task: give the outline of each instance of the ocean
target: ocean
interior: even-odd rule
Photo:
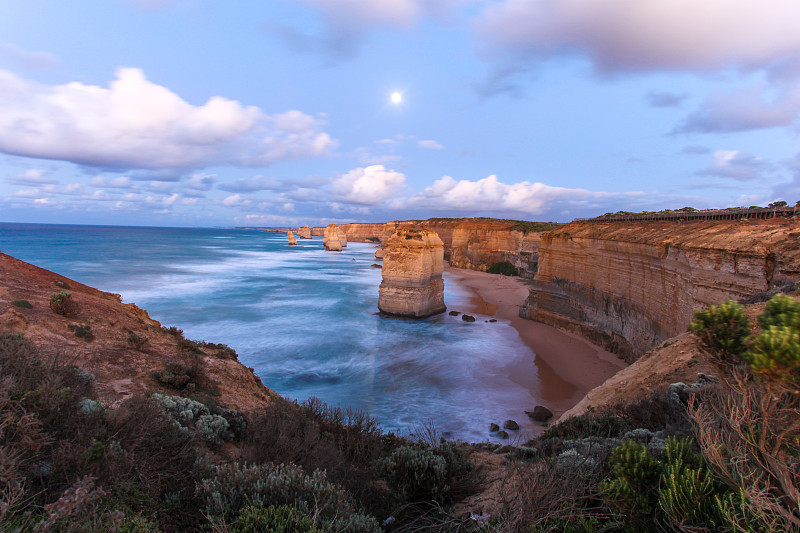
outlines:
[[[535,405],[536,392],[513,381],[513,373],[524,367],[535,375],[534,355],[507,322],[488,323],[479,314],[474,324],[446,314],[422,320],[405,320],[378,316],[377,303],[381,272],[375,265],[375,244],[349,243],[342,253],[324,251],[321,236],[288,247],[286,234],[239,229],[112,227],[0,223],[0,251],[105,291],[121,294],[125,303],[134,302],[163,324],[183,329],[187,338],[227,344],[236,350],[242,363],[252,368],[267,386],[286,397],[300,401],[315,396],[330,404],[364,410],[379,420],[384,430],[407,434],[431,424],[447,438],[474,441],[490,440],[488,424],[514,418],[525,429],[531,427],[523,411]],[[445,272],[445,302],[450,310],[464,310],[471,293]],[[515,435],[516,441],[524,441],[524,435]]]

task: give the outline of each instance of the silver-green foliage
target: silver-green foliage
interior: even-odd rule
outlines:
[[[185,428],[195,427],[198,435],[210,444],[217,446],[221,445],[224,441],[231,440],[233,436],[229,423],[225,417],[213,413],[203,404],[191,399],[178,396],[172,396],[155,393],[150,397],[161,406],[165,413]]]
[[[455,443],[442,442],[437,446],[429,446],[421,444],[399,446],[389,457],[382,460],[379,465],[391,489],[402,499],[423,498],[439,499],[446,496],[453,488],[453,483],[473,468],[472,463],[467,460],[463,452]]]

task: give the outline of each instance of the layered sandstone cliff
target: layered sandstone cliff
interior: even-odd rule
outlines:
[[[641,222],[574,222],[542,235],[539,269],[525,305],[520,312],[522,316],[577,332],[632,360],[666,339],[684,332],[693,318],[693,310],[732,299],[742,299],[764,291],[784,281],[800,279],[800,223],[789,218],[757,221]]]
[[[312,237],[312,232],[310,227],[307,224],[302,227],[298,228],[297,233],[297,237],[303,239],[311,239]]]
[[[443,242],[445,259],[454,267],[483,271],[488,270],[493,264],[506,261],[512,263],[520,272],[522,277],[532,277],[537,270],[541,240],[540,236],[543,231],[558,226],[551,224],[542,224],[496,219],[475,218],[471,219],[432,219],[421,221],[394,221],[383,224],[367,223],[355,223],[343,225],[349,240],[355,242],[366,242],[385,243],[398,228],[417,225],[437,233]]]
[[[324,236],[325,228],[326,227],[311,227],[311,232],[312,236]]]
[[[292,245],[296,246],[297,245],[297,241],[292,231],[288,231],[287,233],[288,241],[288,245],[292,246]]]
[[[381,312],[396,315],[420,318],[444,312],[446,308],[444,301],[443,263],[443,245],[441,239],[433,232],[418,226],[408,226],[398,229],[385,245],[382,270],[383,279],[380,286],[378,306]]]
[[[326,250],[331,251],[342,251],[343,247],[342,244],[342,230],[335,224],[330,224],[325,228],[323,244]]]

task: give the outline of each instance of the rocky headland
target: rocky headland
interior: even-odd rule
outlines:
[[[24,336],[42,352],[68,360],[81,369],[94,375],[98,400],[108,405],[116,405],[128,398],[154,391],[174,392],[173,384],[155,378],[182,370],[194,383],[193,390],[200,396],[214,396],[221,405],[245,412],[268,404],[275,395],[263,385],[253,371],[239,362],[234,351],[227,346],[193,341],[184,338],[179,330],[165,328],[136,305],[122,303],[120,295],[104,292],[0,253],[0,331]],[[54,294],[65,294],[64,315],[54,311],[50,304]]]
[[[418,226],[405,226],[398,229],[385,244],[382,271],[382,281],[380,285],[378,306],[381,312],[393,315],[420,318],[444,312],[446,308],[444,301],[443,262],[443,243],[436,233]]]

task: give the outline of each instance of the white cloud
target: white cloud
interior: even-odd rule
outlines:
[[[212,97],[202,106],[191,105],[166,88],[148,81],[140,69],[121,67],[108,88],[74,82],[63,85],[47,86],[24,80],[7,71],[0,71],[0,152],[28,157],[61,160],[94,167],[152,169],[171,168],[196,168],[213,165],[266,166],[279,161],[327,155],[337,144],[322,129],[322,121],[296,110],[268,116],[259,109],[217,96]]]
[[[442,149],[445,147],[438,142],[434,140],[418,140],[418,147],[426,149]]]
[[[594,192],[583,189],[571,189],[546,185],[538,182],[532,183],[527,181],[511,184],[506,184],[498,180],[497,176],[492,175],[476,181],[462,180],[457,181],[449,176],[442,177],[421,193],[415,195],[406,202],[405,206],[433,207],[466,210],[474,212],[512,212],[536,215],[546,212],[553,213],[566,206],[585,205],[590,202],[605,199],[616,199],[639,196],[643,194],[639,192],[618,193]]]
[[[196,191],[209,191],[217,180],[217,176],[214,174],[207,174],[195,173],[183,182],[184,186],[189,189]]]
[[[240,194],[235,194],[227,197],[221,202],[223,206],[228,207],[241,207],[249,205],[252,202],[248,199],[243,199]]]
[[[794,0],[638,0],[506,0],[490,4],[477,23],[478,34],[493,48],[527,58],[545,57],[562,54],[575,54],[589,57],[599,70],[609,72],[664,70],[706,71],[730,67],[749,69],[776,66],[782,61],[795,56],[800,48],[800,3]]]
[[[800,114],[800,85],[788,84],[782,87],[777,96],[768,97],[771,87],[765,86],[752,87],[732,94],[723,95],[719,94],[710,96],[694,113],[689,115],[677,130],[679,132],[688,132],[711,133],[744,131],[784,126],[788,126],[795,122]]]
[[[769,167],[768,163],[761,158],[754,155],[736,150],[718,150],[713,153],[711,163],[707,168],[698,172],[701,175],[709,175],[743,181],[755,179],[760,177],[762,171]]]
[[[0,56],[9,59],[22,68],[33,69],[48,69],[54,67],[59,63],[55,55],[45,52],[34,52],[28,51],[14,44],[8,43],[0,43]]]
[[[56,181],[48,177],[46,171],[41,169],[28,169],[7,179],[8,182],[13,184],[26,186],[33,185],[51,184],[56,183]]]
[[[121,176],[109,179],[103,176],[96,176],[90,180],[90,185],[94,187],[103,188],[103,187],[110,188],[115,188],[126,189],[131,187],[131,181],[129,177]]]
[[[404,187],[405,179],[404,174],[388,169],[381,165],[372,165],[367,167],[354,169],[334,180],[332,184],[334,192],[343,200],[351,203],[367,205],[376,205],[398,193]]]

